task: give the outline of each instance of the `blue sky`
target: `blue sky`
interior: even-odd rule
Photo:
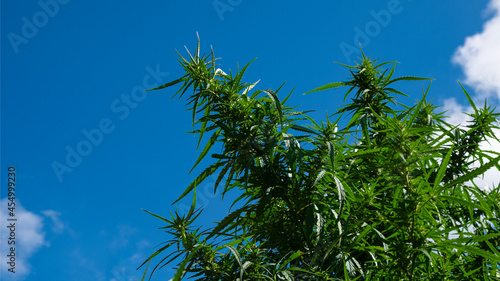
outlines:
[[[288,103],[306,110],[315,109],[314,118],[323,118],[326,111],[333,113],[341,104],[344,91],[340,90],[307,95],[301,94],[326,83],[348,79],[348,71],[334,62],[353,64],[361,43],[366,54],[384,61],[399,61],[396,76],[411,75],[435,78],[428,96],[448,111],[453,122],[465,122],[462,111],[469,111],[457,80],[464,82],[468,91],[480,102],[486,97],[492,105],[500,105],[500,15],[500,0],[414,1],[409,0],[359,1],[315,1],[313,5],[304,1],[217,0],[213,1],[124,1],[116,2],[63,0],[1,1],[1,206],[1,280],[134,280],[143,273],[134,269],[167,237],[158,228],[162,223],[140,209],[145,209],[166,216],[175,208],[171,204],[204,166],[188,174],[197,157],[196,138],[186,132],[191,130],[191,113],[186,111],[185,100],[170,100],[173,90],[144,93],[142,89],[171,81],[183,75],[175,50],[185,55],[184,45],[191,49],[195,48],[197,31],[201,38],[202,52],[209,53],[211,44],[223,70],[235,69],[258,57],[245,75],[247,83],[262,79],[257,87],[275,89],[285,82],[284,94],[296,88]],[[16,167],[17,262],[15,279],[6,268],[7,170],[11,165]],[[207,207],[198,223],[207,225],[224,217],[233,194],[223,202],[211,192],[215,179],[208,179],[199,189],[200,203]],[[404,102],[411,103],[420,96],[426,84],[413,82],[399,85],[410,97]],[[173,276],[173,270],[165,268],[157,273],[156,280],[167,280]],[[499,178],[499,171],[490,171],[485,185]],[[177,206],[182,210],[190,202],[188,198]],[[498,143],[489,148],[500,151]]]

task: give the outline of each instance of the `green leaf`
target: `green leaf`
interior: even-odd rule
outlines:
[[[208,118],[202,121],[202,124],[200,130],[198,131],[199,133],[199,138],[197,146],[197,150],[199,147],[204,134],[207,130],[206,128],[208,123]],[[210,115],[210,111],[211,109],[208,105],[205,109],[204,117],[206,117]],[[194,116],[193,118],[195,118]]]
[[[214,188],[214,194],[216,194],[216,191],[220,183],[224,177],[228,170],[234,166],[234,161],[230,161],[221,171],[215,183]]]
[[[427,93],[428,92],[426,92],[416,106],[413,111],[413,113],[406,123],[406,127],[410,127],[413,125],[414,121],[417,117],[418,116],[423,105],[424,104]]]
[[[185,273],[185,269],[188,262],[190,262],[196,253],[197,252],[193,252],[182,262],[177,270],[175,275],[172,281],[181,281]]]
[[[439,185],[444,177],[446,171],[448,167],[448,164],[450,160],[451,154],[454,148],[455,147],[451,147],[448,151],[445,157],[442,161],[441,165],[436,176],[434,184],[434,190],[438,191],[437,190],[438,185]],[[444,188],[443,188],[439,190],[444,190]]]
[[[250,237],[246,237],[246,238],[239,239],[231,241],[223,245],[219,246],[216,249],[215,247],[215,251],[218,251],[229,246],[232,246],[237,245],[248,239]]]
[[[485,241],[485,242],[488,246],[491,251],[497,256],[500,256],[500,252],[488,241]]]
[[[161,253],[165,250],[169,248],[172,244],[168,244],[164,246],[148,257],[137,269],[138,269],[151,260],[156,256]]]
[[[399,77],[389,81],[386,85],[388,85],[398,81],[414,81],[431,80],[435,80],[431,78],[426,78],[411,76],[402,76],[404,77]]]
[[[481,236],[466,237],[451,239],[445,240],[439,243],[440,246],[443,245],[467,244],[476,243],[480,242],[487,241],[500,236],[500,233],[491,233],[493,234],[479,235]]]
[[[142,210],[155,217],[160,219],[161,220],[166,221],[164,222],[169,222],[168,220],[160,216],[150,212],[146,210],[142,209]]]
[[[220,129],[218,129],[211,137],[208,141],[203,150],[200,154],[197,160],[192,168],[189,173],[191,173],[199,163],[208,153],[217,140],[222,130]]]
[[[283,126],[282,118],[283,116],[282,111],[281,104],[275,92],[274,92],[270,90],[264,90],[263,92],[267,94],[271,99],[273,102],[275,106],[278,111],[280,122],[281,126]]]
[[[498,156],[482,166],[471,171],[463,175],[443,186],[442,190],[450,188],[457,185],[473,179],[483,174],[488,170],[494,166],[498,165],[498,164],[500,160],[500,156]]]
[[[246,71],[246,70],[252,62],[256,60],[256,58],[255,58],[252,60],[243,67],[242,70],[237,73],[234,79],[233,79],[235,84],[238,85],[241,83],[241,80],[243,76]],[[258,81],[255,83],[256,84]]]
[[[312,187],[316,186],[316,185],[323,177],[326,173],[326,172],[327,171],[324,170],[320,171],[313,184]]]
[[[347,267],[346,259],[345,256],[342,259],[343,263],[344,275],[344,280],[346,281],[350,281],[349,273]]]
[[[180,78],[167,83],[152,89],[148,89],[145,91],[150,91],[157,90],[169,87],[177,84],[181,82],[186,81],[186,77],[188,76],[184,76]]]
[[[410,97],[406,94],[405,94],[402,92],[393,88],[384,88],[385,91],[390,92],[401,95],[406,97]]]
[[[145,268],[144,272],[142,276],[141,281],[144,281],[146,277],[147,271],[150,263],[149,261]]]
[[[175,200],[172,204],[174,204],[183,198],[195,188],[204,180],[209,176],[213,174],[217,169],[227,163],[227,161],[223,162],[217,162],[214,164],[205,169],[186,189],[179,198]]]
[[[315,214],[314,205],[308,205],[305,210],[305,225],[303,226],[305,235],[306,235],[305,239],[310,239],[314,229],[315,223]]]
[[[338,176],[334,176],[334,180],[336,184],[338,190],[339,200],[340,204],[341,203],[340,207],[341,205],[340,209],[342,209],[342,207],[345,203],[345,190],[342,183],[337,177]],[[340,216],[340,211],[339,214]]]
[[[335,149],[333,143],[330,141],[328,141],[327,144],[329,156],[330,163],[332,170],[333,173],[335,169]]]
[[[394,63],[388,75],[385,77],[384,82],[384,83],[388,83],[394,72],[397,62],[394,62]],[[380,65],[376,66],[378,67],[382,66]]]
[[[198,62],[200,57],[200,40],[198,32],[196,32],[197,38],[198,39],[196,48],[195,53],[195,62]]]
[[[246,205],[229,214],[221,221],[217,224],[217,225],[211,232],[208,236],[207,239],[209,239],[220,233],[224,229],[243,213],[247,211],[252,208],[252,205]]]
[[[460,82],[459,83],[470,104],[473,108],[475,113],[477,114],[478,112],[478,110],[472,99],[466,90]]]
[[[282,269],[292,261],[296,259],[305,254],[305,253],[299,250],[298,250],[295,252],[282,263],[280,265],[278,268],[278,269]]]
[[[330,83],[312,90],[307,92],[302,95],[304,95],[315,92],[339,87],[344,86],[348,86],[350,85],[346,82],[333,82],[335,83]]]
[[[189,220],[191,217],[195,212],[195,208],[197,200],[196,189],[195,187],[193,190],[193,198],[191,206],[186,217]]]
[[[477,255],[485,258],[491,260],[491,262],[496,263],[500,262],[500,257],[494,254],[471,245],[466,245],[460,244],[451,243],[447,244],[443,244],[449,247],[450,246],[465,252],[469,254]]]
[[[308,133],[315,135],[319,135],[319,133],[315,131],[305,127],[298,125],[294,124],[290,126],[292,129]]]
[[[479,209],[488,212],[489,210],[484,208],[481,206],[470,201],[455,197],[451,196],[443,195],[441,195],[437,197],[446,200],[455,202],[461,204],[459,205],[467,206],[471,207],[474,211],[474,209]]]
[[[349,152],[348,157],[346,157],[346,159],[365,158],[369,157],[373,157],[373,156],[381,153],[381,149],[379,148],[375,148],[373,149],[366,149]]]
[[[224,247],[229,249],[232,252],[240,266],[242,266],[241,256],[240,255],[238,251],[231,245],[224,245]]]

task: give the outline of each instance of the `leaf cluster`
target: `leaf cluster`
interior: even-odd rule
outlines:
[[[199,40],[194,54],[187,59],[181,56],[179,62],[186,72],[185,76],[152,90],[160,89],[180,84],[179,98],[192,89],[187,101],[193,114],[193,133],[198,134],[200,145],[205,134],[211,134],[193,168],[210,155],[213,161],[186,189],[174,203],[193,191],[193,203],[187,215],[180,215],[177,211],[168,219],[152,214],[167,224],[162,228],[173,238],[148,258],[144,264],[169,251],[152,271],[180,260],[174,280],[180,280],[187,274],[198,280],[488,280],[499,276],[500,255],[499,206],[500,186],[487,190],[477,186],[473,181],[490,169],[499,169],[500,153],[481,150],[480,143],[484,141],[498,141],[493,132],[497,127],[499,114],[486,105],[478,109],[464,88],[465,94],[474,110],[470,123],[464,127],[453,126],[444,121],[443,113],[436,113],[437,106],[426,100],[429,87],[425,90],[421,99],[412,106],[401,105],[396,98],[404,93],[393,87],[396,82],[430,80],[417,77],[393,77],[396,64],[380,63],[364,55],[356,65],[348,67],[352,80],[328,84],[307,93],[348,86],[344,101],[351,100],[321,123],[286,104],[291,92],[282,101],[278,98],[283,85],[276,90],[253,90],[259,81],[251,84],[242,81],[247,65],[233,74],[227,74],[218,67],[214,54],[200,56]],[[204,229],[191,227],[201,210],[195,210],[196,188],[210,175],[218,175],[213,192],[238,192],[241,208],[232,211],[213,228]],[[220,153],[213,152],[216,142],[222,146]],[[347,126],[339,126],[345,118]]]

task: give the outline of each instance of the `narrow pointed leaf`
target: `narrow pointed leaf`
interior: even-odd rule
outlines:
[[[184,76],[180,78],[167,83],[152,89],[148,89],[145,91],[150,91],[157,90],[169,87],[177,84],[181,82],[186,81],[186,76]]]
[[[197,252],[193,252],[181,263],[172,281],[181,281],[183,276],[184,276],[186,266],[188,262],[190,262],[196,253]]]
[[[470,104],[473,108],[475,113],[478,113],[478,110],[475,104],[470,96],[466,90],[460,82],[459,83]]]
[[[444,177],[446,171],[448,167],[448,164],[450,160],[451,154],[454,148],[453,147],[449,149],[445,157],[442,161],[441,165],[436,176],[434,184],[434,189],[436,190],[438,185],[439,185]]]
[[[267,94],[271,99],[273,102],[275,106],[278,111],[280,122],[281,126],[282,124],[282,115],[283,117],[282,111],[281,104],[275,92],[274,92],[270,90],[264,90],[263,92]]]
[[[250,209],[251,205],[247,205],[243,207],[236,210],[229,214],[221,221],[217,224],[217,225],[211,232],[208,236],[207,239],[209,239],[215,235],[219,233],[224,229],[237,218],[244,212],[245,212]]]
[[[210,166],[203,171],[186,189],[179,198],[175,200],[172,204],[176,203],[183,198],[188,194],[195,188],[204,180],[209,176],[213,174],[217,169],[227,163],[227,161],[223,162],[218,162]]]
[[[217,140],[218,137],[221,131],[221,129],[218,129],[211,137],[208,141],[203,150],[200,154],[197,160],[192,168],[189,173],[191,173],[196,167],[200,162],[202,160],[203,160]]]
[[[304,95],[315,92],[326,90],[343,86],[347,86],[350,85],[346,82],[333,82],[335,83],[330,83],[312,90],[307,92],[302,95]]]
[[[161,220],[166,221],[164,222],[169,222],[168,220],[160,216],[150,212],[146,210],[142,209],[142,210],[155,217],[160,219]]]
[[[281,269],[288,265],[290,262],[298,258],[303,255],[305,253],[299,250],[295,252],[282,263],[280,265],[278,269]]]
[[[392,80],[387,83],[387,85],[391,84],[398,81],[414,81],[431,80],[435,80],[431,78],[426,78],[411,76],[402,76],[404,77],[399,77]]]
[[[291,125],[291,127],[292,129],[308,133],[315,135],[319,135],[319,133],[314,131],[314,130],[298,125],[294,124],[295,125]]]

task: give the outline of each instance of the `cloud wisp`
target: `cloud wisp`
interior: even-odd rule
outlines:
[[[460,66],[465,76],[464,83],[474,89],[474,93],[470,93],[479,106],[485,98],[489,98],[489,104],[495,106],[500,105],[500,68],[497,67],[500,63],[500,0],[491,0],[486,11],[493,15],[490,19],[486,21],[481,32],[465,38],[464,44],[458,47],[452,57],[452,62]],[[449,117],[448,122],[455,125],[461,124],[463,127],[469,121],[470,117],[462,113],[473,113],[472,108],[468,105],[464,105],[458,104],[454,98],[445,100],[444,107]],[[500,176],[500,170],[493,168],[485,173],[484,178],[475,179],[476,184],[487,189],[490,186],[495,186],[499,184]],[[485,150],[500,152],[500,143],[494,140],[489,140],[489,142],[483,142],[480,147]],[[500,137],[500,130],[495,130],[496,135]]]
[[[479,98],[493,97],[497,98],[496,102],[500,102],[500,68],[497,66],[500,65],[500,0],[491,0],[487,11],[493,14],[493,17],[484,24],[482,32],[471,36],[467,37],[464,44],[458,48],[453,56],[452,61],[461,67],[465,76],[465,84],[474,88]]]
[[[13,242],[7,238],[12,236],[8,228],[2,227],[0,232],[2,244],[1,245],[0,269],[5,280],[16,280],[20,281],[25,279],[30,274],[31,270],[30,258],[43,246],[49,246],[49,243],[46,239],[43,230],[44,225],[43,221],[43,217],[27,210],[16,200],[16,210],[15,217],[18,221],[15,221],[16,226],[14,243],[3,243],[3,241],[8,241]],[[15,265],[14,267],[15,273],[11,273],[7,270],[13,266],[8,264],[8,260],[7,253],[15,252]],[[0,208],[0,217],[4,218],[8,218],[7,208]],[[8,200],[5,198],[1,200],[0,206],[7,206]],[[11,247],[15,247],[15,251],[11,251]],[[8,274],[12,274],[12,276],[5,276]]]

